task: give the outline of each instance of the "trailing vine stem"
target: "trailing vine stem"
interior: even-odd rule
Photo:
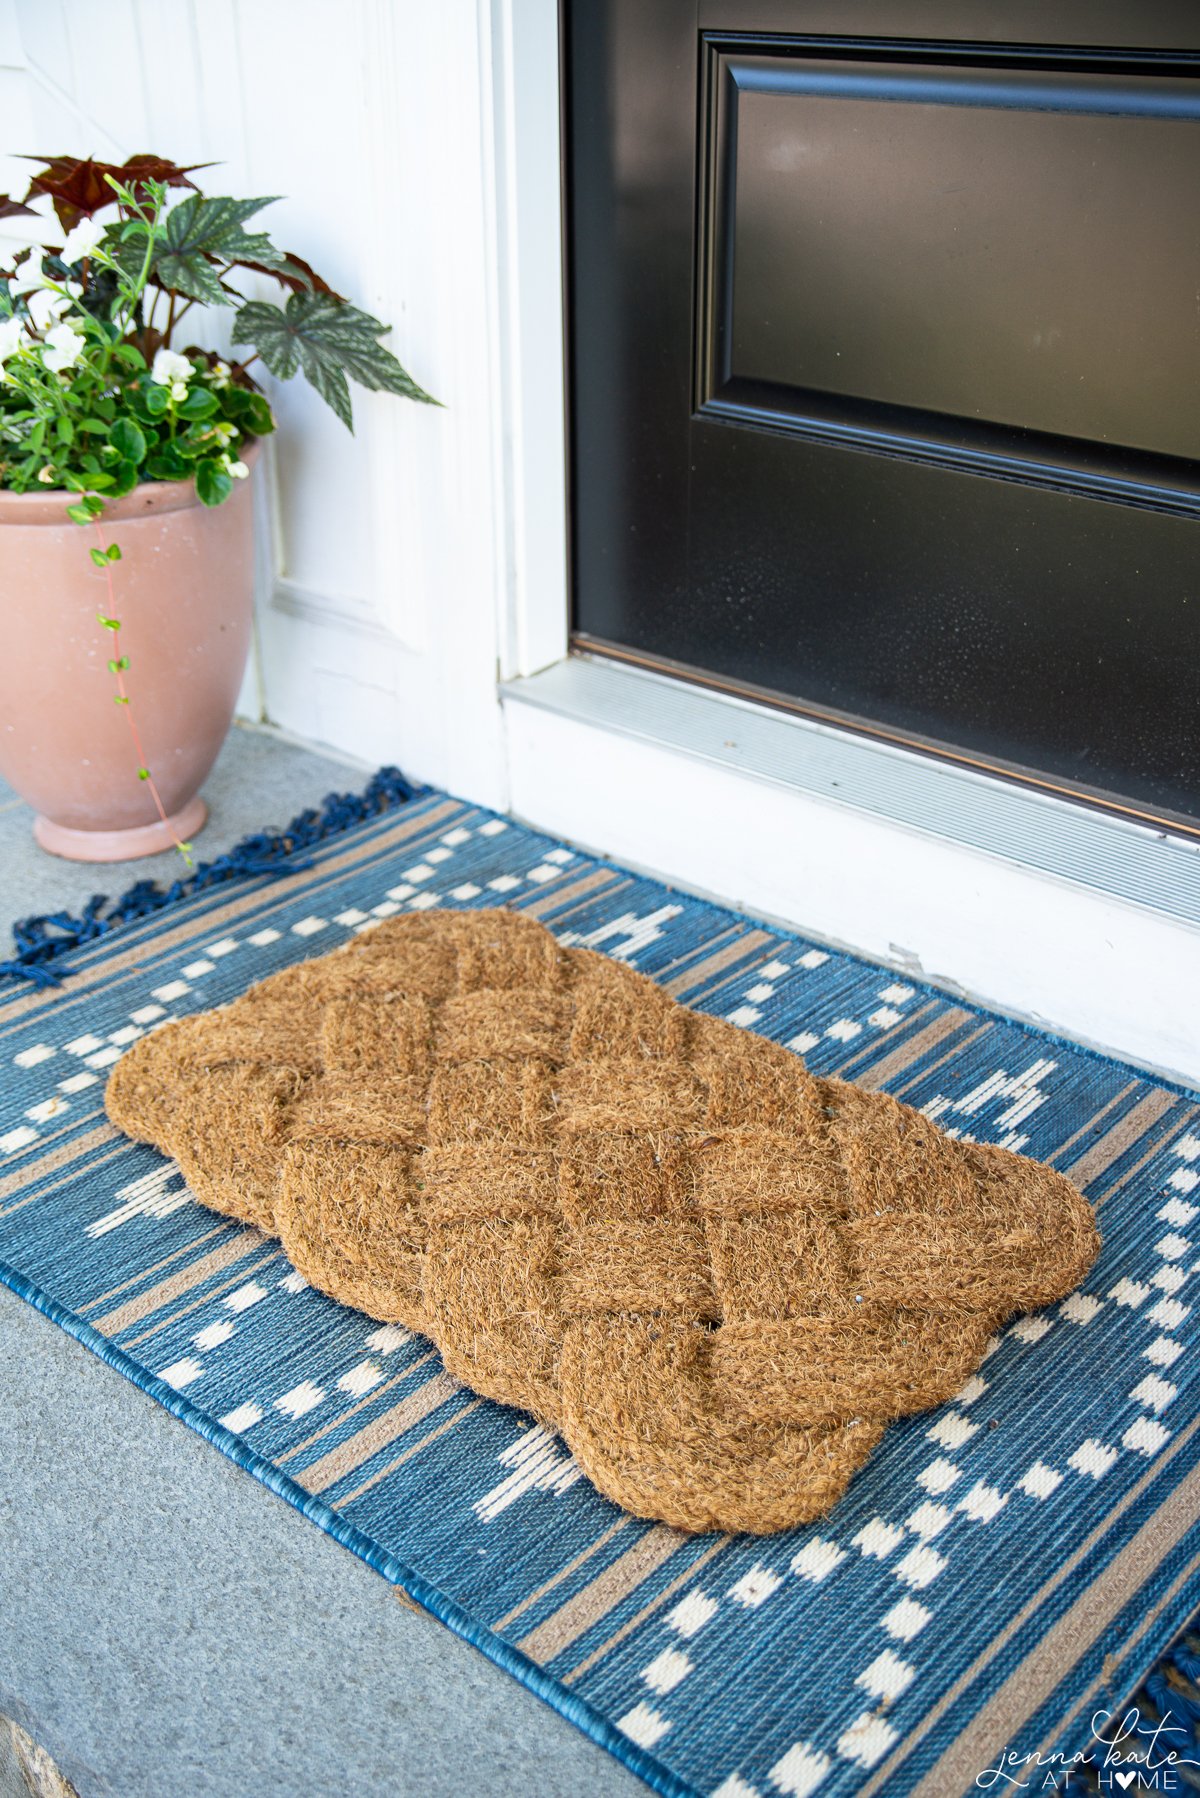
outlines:
[[[113,701],[123,709],[133,742],[137,764],[137,777],[148,786],[161,822],[169,835],[172,843],[190,869],[194,865],[190,844],[181,840],[170,821],[152,773],[147,765],[145,751],[124,677],[129,667],[129,658],[120,651],[120,621],[115,616],[115,595],[113,573],[113,563],[121,558],[117,544],[105,546],[98,522],[92,521],[99,542],[92,552],[93,561],[103,569],[106,581],[108,610],[97,614],[100,625],[112,634],[113,655],[107,664],[116,681],[117,691]]]

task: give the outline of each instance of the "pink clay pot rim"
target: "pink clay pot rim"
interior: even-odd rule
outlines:
[[[121,498],[106,502],[102,525],[158,513],[170,512],[200,505],[194,481],[150,481],[141,483]],[[45,488],[35,492],[18,493],[0,489],[0,525],[62,525],[66,520],[65,507],[78,497],[69,489]],[[252,468],[260,453],[261,440],[253,439],[239,451],[241,460]]]

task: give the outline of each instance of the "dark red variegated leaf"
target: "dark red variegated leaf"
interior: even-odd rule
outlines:
[[[214,161],[191,165],[177,165],[168,159],[162,158],[150,153],[136,153],[128,158],[124,164],[112,169],[113,174],[128,185],[133,185],[139,181],[155,180],[171,187],[184,187],[197,190],[197,185],[189,179],[191,173],[219,165]]]
[[[270,266],[252,261],[240,261],[235,265],[270,276],[293,292],[313,291],[347,304],[346,297],[340,294],[318,274],[306,260],[292,252],[282,252],[285,260],[277,266]]]
[[[135,189],[145,181],[156,180],[168,186],[195,188],[189,174],[212,164],[179,166],[167,159],[147,153],[137,153],[121,164],[63,156],[26,156],[22,158],[42,164],[31,180],[26,199],[42,194],[49,195],[61,225],[68,231],[83,217],[90,217],[115,201],[106,177],[110,176]]]

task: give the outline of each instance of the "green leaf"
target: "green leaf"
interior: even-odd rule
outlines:
[[[56,421],[55,434],[58,442],[67,445],[71,444],[74,440],[75,434],[75,426],[69,418],[62,416]]]
[[[80,500],[68,508],[68,514],[75,522],[87,524],[94,522],[104,511],[104,501],[96,494],[82,493]],[[67,476],[68,484],[75,487],[75,477]]]
[[[148,413],[153,417],[160,416],[166,413],[170,402],[169,392],[164,386],[155,385],[148,388],[144,394],[145,405]]]
[[[185,400],[181,402],[178,408],[178,415],[189,420],[200,420],[209,418],[219,410],[219,403],[215,395],[199,386],[190,390]]]
[[[131,460],[123,460],[117,464],[112,476],[111,497],[119,497],[132,490],[138,483],[140,476],[138,465]]]
[[[263,395],[244,388],[232,387],[224,393],[224,411],[227,418],[253,435],[261,436],[274,432],[275,422],[269,404]]]
[[[103,549],[96,547],[92,547],[89,551],[90,557],[94,565],[102,569],[107,567],[108,563],[108,557]]]
[[[113,354],[115,358],[123,362],[136,372],[143,370],[147,367],[145,359],[141,353],[133,344],[121,344],[115,347]]]
[[[145,458],[147,446],[145,436],[137,424],[126,416],[117,420],[112,427],[109,439],[110,446],[115,449],[123,460],[139,463]]]
[[[88,416],[79,420],[78,428],[82,431],[100,434],[106,434],[109,429],[109,424],[103,418]]]
[[[239,201],[229,197],[208,198],[193,192],[167,213],[160,248],[156,251],[152,271],[154,279],[163,286],[205,303],[226,306],[233,301],[221,284],[212,265],[213,260],[228,262],[250,259],[271,267],[286,260],[264,233],[246,233],[242,223],[278,196],[271,196]]]
[[[150,456],[145,465],[145,473],[152,480],[172,481],[185,478],[190,471],[187,462],[180,453],[178,444],[169,443],[164,445]]]
[[[347,377],[370,390],[383,390],[434,405],[438,403],[412,380],[392,353],[377,340],[389,330],[381,322],[349,304],[319,292],[302,291],[291,294],[284,309],[265,302],[249,302],[238,312],[232,336],[233,343],[251,343],[272,376],[287,380],[300,370],[351,431],[354,426]]]
[[[216,459],[208,459],[198,463],[196,467],[196,488],[198,496],[204,505],[211,507],[221,504],[230,494],[233,484],[232,478]]]
[[[109,563],[114,563],[119,561],[123,558],[118,544],[114,543],[107,547],[105,554],[106,561]]]
[[[202,427],[194,427],[192,430],[175,439],[172,446],[176,454],[186,462],[194,462],[202,458],[211,459],[215,446],[207,430]],[[185,468],[184,473],[190,472]]]

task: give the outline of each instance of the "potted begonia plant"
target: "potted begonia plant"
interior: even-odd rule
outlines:
[[[251,640],[253,548],[248,473],[276,420],[250,369],[256,363],[279,380],[301,373],[351,429],[350,382],[433,404],[382,341],[389,328],[336,293],[301,257],[278,250],[255,217],[270,200],[206,196],[191,177],[200,170],[145,153],[118,165],[65,157],[41,158],[23,199],[0,196],[0,217],[29,216],[63,241],[20,248],[0,275],[0,592],[6,651],[0,659],[0,772],[36,810],[35,836],[46,849],[79,860],[124,860],[175,845],[185,855],[206,814],[199,793],[231,723]],[[212,306],[233,309],[230,359],[191,342],[190,312]],[[280,286],[282,304],[246,295],[242,286],[267,276]]]

